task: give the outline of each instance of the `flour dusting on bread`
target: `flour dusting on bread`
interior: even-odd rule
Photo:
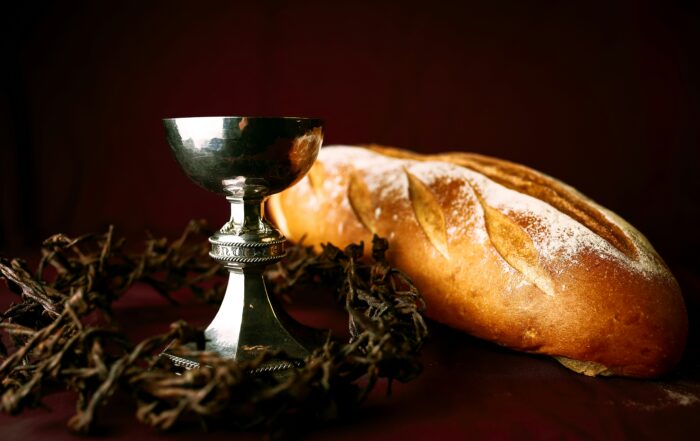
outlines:
[[[478,193],[488,205],[499,210],[516,221],[520,220],[549,270],[560,273],[577,264],[577,257],[585,250],[605,259],[613,259],[625,264],[628,268],[648,277],[660,275],[659,260],[650,244],[639,232],[613,213],[594,203],[608,219],[622,229],[632,241],[639,251],[636,259],[628,257],[608,242],[569,216],[541,200],[508,188],[471,169],[446,162],[422,161],[389,157],[362,148],[341,146],[321,150],[320,157],[329,175],[339,176],[333,169],[351,164],[356,171],[371,170],[363,179],[380,207],[384,199],[399,200],[408,200],[408,181],[402,170],[408,170],[429,187],[458,181],[462,198],[452,198],[452,206],[448,208],[445,214],[447,221],[446,229],[448,236],[475,234],[478,241],[487,239],[488,235],[484,224],[476,225],[463,221],[472,217],[466,216],[456,219],[475,198],[474,192]]]

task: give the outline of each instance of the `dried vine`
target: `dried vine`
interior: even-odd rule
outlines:
[[[378,379],[408,381],[420,373],[419,352],[427,332],[421,313],[424,307],[419,292],[404,274],[389,266],[385,258],[387,241],[374,237],[371,263],[363,262],[363,244],[349,246],[343,251],[329,244],[317,255],[310,247],[292,246],[286,259],[272,268],[266,275],[273,292],[281,294],[296,286],[312,290],[315,283],[334,287],[349,317],[351,340],[343,343],[330,339],[305,360],[305,364],[285,377],[250,372],[270,358],[285,356],[268,352],[252,362],[237,363],[207,352],[195,352],[182,346],[189,342],[203,348],[204,333],[182,322],[173,323],[168,332],[133,344],[112,321],[112,303],[126,293],[134,283],[147,283],[171,301],[170,293],[186,287],[204,301],[220,301],[225,285],[215,275],[223,270],[208,256],[207,229],[202,222],[191,222],[181,237],[169,244],[165,239],[150,238],[140,255],[124,252],[124,240],[115,240],[112,227],[105,234],[91,234],[72,239],[58,234],[44,241],[39,267],[33,274],[23,260],[0,258],[0,273],[20,300],[0,315],[0,410],[13,414],[41,405],[42,398],[56,390],[77,391],[76,413],[67,424],[75,432],[90,433],[97,425],[99,411],[119,389],[133,397],[137,420],[161,429],[173,428],[178,422],[195,419],[205,424],[222,419],[235,428],[266,430],[279,435],[307,423],[336,419],[361,404]],[[200,358],[204,367],[175,375],[168,359],[157,355],[173,339],[183,355]]]

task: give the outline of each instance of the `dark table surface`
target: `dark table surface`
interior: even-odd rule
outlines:
[[[411,383],[394,385],[392,396],[387,397],[385,383],[376,388],[366,405],[350,420],[309,431],[302,438],[315,440],[498,439],[629,439],[633,440],[684,439],[700,439],[700,360],[696,337],[693,333],[700,289],[698,272],[680,268],[676,271],[686,296],[691,319],[691,336],[684,359],[676,371],[667,377],[653,381],[621,378],[589,378],[569,371],[550,358],[518,353],[478,340],[435,323],[430,323],[431,335],[423,351],[424,373]],[[170,322],[184,318],[195,324],[206,324],[214,312],[212,307],[185,300],[181,306],[170,306],[149,287],[136,285],[117,304],[117,319],[134,339],[164,331]],[[74,411],[74,396],[70,393],[58,393],[44,400],[51,410],[37,409],[16,417],[0,415],[0,440],[73,440],[77,438],[66,430],[65,423]],[[134,409],[127,398],[117,396],[102,412],[102,423],[98,439],[260,439],[260,434],[233,433],[220,427],[202,435],[195,426],[168,433],[160,433],[137,422],[133,417]],[[342,327],[343,316],[326,304],[312,300],[294,302],[290,310],[300,321],[323,327]],[[10,295],[4,287],[0,291],[1,304],[6,304]]]

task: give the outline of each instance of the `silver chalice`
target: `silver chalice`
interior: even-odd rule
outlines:
[[[265,266],[280,260],[285,254],[285,237],[264,218],[264,199],[295,184],[308,172],[316,158],[322,143],[323,123],[320,119],[285,117],[196,117],[164,119],[167,140],[179,165],[194,182],[208,190],[225,196],[231,206],[231,219],[209,239],[211,246],[210,256],[223,264],[229,271],[227,290],[219,310],[205,332],[207,341],[205,349],[236,360],[248,360],[269,349],[284,351],[291,359],[301,360],[306,357],[317,343],[314,332],[296,322],[268,294],[262,277]],[[168,357],[178,366],[189,369],[199,367],[199,361],[179,356],[167,350],[162,354]],[[294,362],[278,360],[263,366],[263,370],[278,371],[292,367]]]

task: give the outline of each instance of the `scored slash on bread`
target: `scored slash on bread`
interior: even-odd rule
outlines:
[[[390,240],[389,260],[409,274],[424,294],[430,318],[513,349],[552,355],[568,368],[589,375],[609,374],[650,377],[665,373],[678,362],[684,348],[687,331],[687,316],[678,284],[648,241],[625,221],[562,182],[518,164],[469,153],[422,155],[387,147],[325,147],[308,175],[297,185],[270,199],[269,210],[273,219],[290,240],[298,240],[304,235],[313,246],[328,241],[340,246],[360,240],[368,242],[375,233]]]

